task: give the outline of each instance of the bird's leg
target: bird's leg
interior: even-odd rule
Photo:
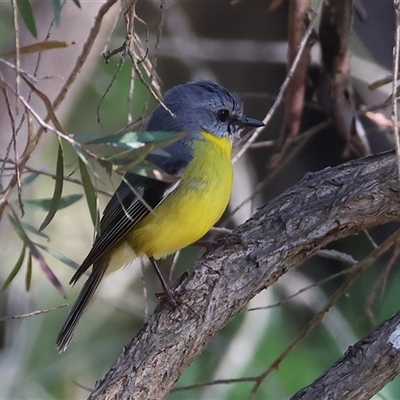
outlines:
[[[154,268],[156,272],[162,287],[163,291],[163,293],[157,293],[155,294],[158,299],[162,299],[165,298],[173,307],[177,308],[180,304],[179,300],[177,299],[175,294],[173,290],[169,287],[164,278],[157,264],[157,263],[153,257],[149,257],[149,259]]]

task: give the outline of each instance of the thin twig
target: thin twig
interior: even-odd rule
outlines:
[[[265,306],[250,308],[246,311],[257,311],[270,309],[275,308],[287,303],[294,298],[311,289],[315,287],[318,287],[337,278],[348,274],[352,271],[353,267],[351,267],[344,270],[313,283],[299,290],[295,293],[291,295],[286,297],[282,300],[273,304]]]
[[[55,180],[57,179],[57,175],[43,170],[36,169],[32,167],[25,165],[24,167],[24,171],[21,171],[21,175],[23,173],[38,173],[36,174],[47,176]],[[64,181],[70,182],[78,185],[83,186],[83,182],[81,180],[67,176],[64,176]],[[100,189],[96,189],[97,192],[106,196],[111,197],[113,193],[110,192],[105,190]],[[14,165],[19,165],[13,160],[0,158],[0,162],[10,163]]]
[[[304,132],[300,134],[295,137],[293,143],[298,143],[294,149],[290,149],[291,152],[289,153],[283,158],[281,163],[277,164],[275,168],[260,182],[257,185],[251,194],[251,195],[246,198],[238,205],[233,209],[222,223],[223,224],[246,204],[254,199],[257,194],[285,167],[288,165],[313,135],[326,128],[331,125],[332,121],[333,120],[329,119],[318,124]]]
[[[17,319],[22,319],[46,313],[68,306],[68,303],[66,303],[59,306],[47,309],[34,311],[34,312],[23,314],[22,315],[8,316],[0,317],[0,321],[7,321]]]
[[[287,88],[289,82],[301,59],[305,49],[308,41],[318,20],[319,14],[322,7],[323,1],[320,1],[317,8],[301,41],[298,52],[293,62],[279,91],[275,101],[273,105],[268,112],[266,116],[263,120],[264,124],[267,125],[275,113],[283,98],[285,92]],[[253,134],[244,146],[238,152],[233,158],[233,162],[236,162],[248,149],[252,144],[258,137],[260,133],[264,130],[264,126],[256,129]]]
[[[395,38],[395,44],[393,52],[393,75],[394,77],[392,87],[392,118],[393,128],[396,145],[397,162],[398,170],[399,186],[400,184],[400,141],[398,125],[398,121],[397,92],[399,69],[399,60],[398,60],[400,52],[400,0],[394,0],[395,18],[396,29]]]
[[[400,252],[399,242],[395,247],[394,251],[390,259],[387,263],[384,269],[375,281],[373,286],[366,300],[365,304],[363,308],[363,312],[368,316],[371,322],[375,325],[375,318],[372,309],[372,305],[376,298],[377,293],[380,288],[383,295],[386,284],[387,278],[389,273],[398,259]]]

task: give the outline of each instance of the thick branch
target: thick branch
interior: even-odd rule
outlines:
[[[293,396],[291,400],[329,399],[334,400],[344,399],[353,400],[369,399],[400,372],[400,311],[391,318],[383,323],[370,334],[349,348],[341,359],[309,386],[301,390]]]
[[[137,334],[121,354],[119,358],[103,380],[98,383],[89,399],[164,399],[183,372],[215,334],[240,312],[249,300],[262,290],[268,287],[291,268],[298,265],[328,243],[383,223],[400,219],[400,199],[395,158],[391,152],[349,162],[334,168],[327,168],[319,172],[306,175],[302,181],[258,210],[254,216],[238,228],[212,251],[197,262],[193,273],[178,286],[177,290],[184,305],[179,310],[173,310],[167,305],[159,305],[147,323]]]

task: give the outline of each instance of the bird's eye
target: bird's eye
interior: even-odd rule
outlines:
[[[229,116],[229,110],[225,109],[220,109],[219,111],[218,109],[217,116],[218,120],[222,123],[226,122]]]

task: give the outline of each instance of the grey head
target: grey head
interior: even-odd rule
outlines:
[[[234,93],[229,92],[221,86],[211,81],[201,80],[178,85],[167,91],[164,97],[164,103],[175,116],[173,116],[166,110],[160,106],[153,112],[148,123],[147,129],[150,131],[168,131],[175,132],[184,131],[188,132],[188,139],[195,137],[202,131],[210,132],[219,137],[232,136],[239,133],[245,126],[252,127],[264,126],[262,122],[251,118],[245,118],[243,110],[243,104],[239,97]]]

